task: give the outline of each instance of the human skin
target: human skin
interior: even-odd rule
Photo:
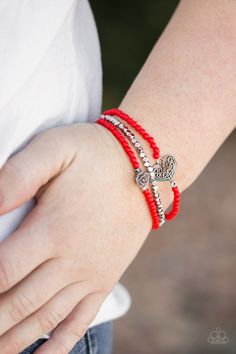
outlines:
[[[134,181],[134,173],[130,163],[119,144],[109,132],[97,124],[74,124],[69,126],[50,129],[34,138],[23,150],[9,159],[0,172],[0,215],[10,211],[36,195],[37,204],[17,230],[0,244],[0,347],[3,354],[17,354],[39,337],[55,328],[50,339],[37,350],[36,354],[67,354],[77,341],[81,338],[96,315],[101,304],[139,251],[151,228],[151,218],[144,198]],[[120,106],[125,111],[135,117],[155,138],[163,154],[170,153],[176,157],[178,164],[176,179],[182,192],[193,182],[235,126],[236,116],[236,4],[234,0],[183,0]],[[160,195],[166,208],[172,197],[162,183]]]

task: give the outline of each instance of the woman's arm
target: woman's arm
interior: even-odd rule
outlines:
[[[117,141],[101,126],[94,124],[77,124],[69,126],[51,129],[33,139],[31,143],[9,160],[0,171],[0,214],[4,214],[36,195],[39,202],[19,228],[0,244],[0,347],[4,354],[16,354],[41,335],[54,329],[51,339],[37,350],[36,354],[66,354],[83,335],[107,295],[138,252],[151,228],[151,219],[144,198],[134,181],[133,169]],[[176,156],[178,163],[176,178],[182,191],[195,179],[230,132],[234,129],[236,108],[235,92],[236,74],[236,4],[234,0],[183,0],[137,78],[121,104],[121,108],[138,119],[146,129],[154,135],[163,153],[170,153]],[[169,194],[163,188],[161,195],[166,207],[170,201]]]
[[[182,190],[189,186],[197,177],[226,138],[235,127],[236,117],[236,6],[235,0],[201,0],[197,1],[183,0],[180,4],[171,20],[121,104],[121,108],[132,116],[137,117],[144,127],[151,132],[158,142],[162,152],[171,153],[177,158],[178,165],[176,177]]]

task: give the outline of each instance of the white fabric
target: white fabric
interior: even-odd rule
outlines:
[[[20,149],[36,134],[52,126],[68,124],[77,121],[94,121],[100,114],[102,90],[102,75],[99,42],[93,16],[87,0],[0,0],[0,168],[9,157]],[[123,315],[129,309],[130,299],[128,293],[122,286],[118,285],[113,292],[109,295],[92,325],[100,323]],[[0,241],[11,234],[34,205],[33,199],[13,211],[0,217]],[[44,243],[42,239],[42,248]]]

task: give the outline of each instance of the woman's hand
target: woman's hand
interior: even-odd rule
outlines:
[[[151,218],[142,194],[133,181],[134,175],[131,165],[120,145],[111,134],[98,124],[75,124],[70,126],[51,129],[34,138],[23,150],[8,160],[0,172],[0,215],[10,211],[36,195],[37,204],[17,230],[0,244],[0,351],[5,354],[17,354],[39,337],[55,328],[50,339],[35,352],[39,354],[67,354],[83,335],[96,315],[102,303],[122,274],[136,255],[151,227]]]

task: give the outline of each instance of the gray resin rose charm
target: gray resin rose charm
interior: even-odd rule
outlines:
[[[136,177],[136,181],[138,185],[141,189],[146,189],[149,183],[150,179],[150,174],[148,172],[144,172],[140,170],[140,171],[137,172]]]

